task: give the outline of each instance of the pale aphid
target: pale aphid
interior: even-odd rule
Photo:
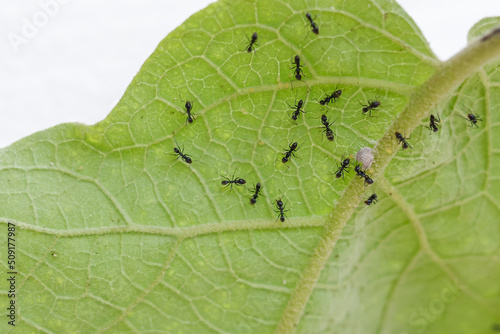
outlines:
[[[371,165],[374,160],[374,156],[372,148],[368,147],[362,147],[356,154],[356,160],[362,164],[363,171],[369,169]]]

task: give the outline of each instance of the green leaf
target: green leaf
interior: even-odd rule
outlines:
[[[445,64],[436,59],[416,25],[394,1],[378,0],[368,2],[352,1],[240,1],[220,1],[195,14],[163,40],[135,77],[120,102],[105,120],[95,125],[65,124],[34,134],[0,151],[0,219],[2,227],[3,272],[16,270],[16,332],[71,333],[163,332],[168,333],[327,333],[490,333],[500,326],[499,210],[500,174],[499,97],[499,70],[500,40],[497,31],[482,35],[500,22],[497,18],[478,24],[471,30],[469,47]],[[352,171],[339,180],[334,175],[342,155],[354,157],[357,150],[366,146],[375,148],[374,184],[367,189]],[[7,267],[7,223],[15,223],[16,269]],[[292,81],[291,60],[298,53],[305,74],[303,82]],[[331,143],[322,132],[320,116],[326,113],[337,136]],[[336,88],[344,90],[340,99],[326,108],[316,102]],[[2,332],[15,331],[5,320],[10,299],[7,285],[1,298],[3,310]],[[220,185],[222,179],[234,175],[245,179],[247,188],[234,185],[232,191]],[[173,157],[175,141],[194,159],[191,165]],[[291,105],[301,98],[306,103],[296,125],[291,119]],[[300,144],[287,166],[281,162],[284,150],[294,141]],[[370,116],[363,115],[360,104],[372,100],[383,103]],[[249,188],[259,181],[263,186],[262,195],[252,207]],[[439,131],[431,134],[427,127],[429,112],[440,116]],[[393,132],[404,133],[413,148],[402,152]],[[310,12],[321,28],[317,36],[306,25],[305,12]],[[255,31],[259,37],[255,53],[246,53],[247,38]],[[187,123],[183,99],[193,101],[194,123]],[[285,204],[286,222],[277,221],[276,200],[281,198]],[[468,107],[480,117],[477,129],[467,125]],[[361,202],[376,191],[379,203],[368,208]]]
[[[500,17],[489,17],[481,20],[473,26],[470,30],[468,34],[468,41],[470,42],[477,38],[482,36],[487,32],[488,32],[493,29],[498,27],[500,21]]]

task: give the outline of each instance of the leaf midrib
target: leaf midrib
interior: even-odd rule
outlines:
[[[421,86],[415,89],[405,109],[393,123],[374,149],[377,164],[374,168],[375,172],[373,178],[377,183],[377,176],[382,176],[389,163],[396,156],[399,144],[392,138],[394,131],[402,131],[407,134],[411,134],[427,114],[439,101],[468,77],[479,70],[489,62],[500,57],[500,29],[489,33],[488,38],[479,39],[471,43],[462,51],[439,67],[433,75]],[[321,273],[343,229],[354,212],[354,207],[363,191],[361,184],[352,180],[330,215],[330,219],[325,226],[325,232],[320,242],[302,276],[284,311],[275,333],[293,333],[296,329],[310,296]],[[408,209],[408,213],[416,215],[412,210]]]

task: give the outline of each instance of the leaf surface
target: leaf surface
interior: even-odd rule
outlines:
[[[444,97],[432,113],[441,115],[440,132],[429,135],[426,119],[408,139],[414,149],[399,152],[365,195],[377,192],[379,204],[363,208],[359,198],[343,198],[345,189],[363,183],[351,172],[339,180],[334,175],[342,155],[353,157],[359,148],[377,146],[407,104],[413,91],[430,78],[440,64],[410,17],[394,1],[236,1],[216,3],[195,14],[162,41],[134,79],[119,103],[105,120],[95,125],[65,124],[32,135],[0,151],[0,220],[17,224],[19,330],[23,332],[58,332],[273,333],[294,308],[302,311],[295,331],[302,333],[489,333],[500,323],[499,248],[500,138],[497,134],[500,102],[498,63],[489,65]],[[325,233],[345,207],[339,202],[359,207],[345,225],[332,228],[341,237],[330,245],[328,262],[315,268],[312,258],[321,252]],[[334,124],[335,142],[328,141],[322,132],[320,116],[325,113]],[[305,82],[292,81],[292,57],[300,54]],[[313,270],[320,275],[310,296],[298,286]],[[344,91],[340,99],[326,108],[316,102],[338,87]],[[247,189],[235,185],[232,190],[221,186],[221,179],[232,176],[245,178]],[[299,142],[297,153],[286,166],[281,161],[284,151],[294,142]],[[289,105],[305,100],[304,113],[293,123]],[[255,53],[245,53],[246,38],[256,31],[259,37]],[[284,199],[287,218],[284,223],[276,220],[276,199]],[[479,129],[467,127],[467,107],[480,115]],[[250,205],[250,188],[259,181],[264,189],[254,206]],[[377,100],[383,103],[368,116],[362,113],[360,103]],[[305,12],[310,12],[321,29],[316,37],[306,25]],[[194,161],[189,165],[173,155],[176,142]],[[471,29],[471,40],[495,25],[490,20]],[[187,124],[184,103],[192,100],[195,122]],[[10,301],[3,293],[2,306]],[[4,321],[0,326],[13,331]]]

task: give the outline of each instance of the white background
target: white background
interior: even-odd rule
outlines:
[[[71,122],[93,124],[105,118],[120,98],[128,85],[143,63],[167,34],[191,15],[214,1],[206,0],[163,1],[155,0],[134,1],[130,0],[63,0],[9,1],[3,0],[0,4],[0,147],[4,147],[25,136],[60,123]],[[500,16],[500,0],[399,0],[402,6],[416,22],[439,58],[446,60],[465,46],[467,33],[474,23],[487,16]],[[33,22],[35,16],[40,26],[37,31],[29,31],[25,42],[16,48],[9,41],[9,33],[23,37],[22,29],[27,20]],[[59,3],[57,7],[49,6],[50,16],[43,16],[43,3]]]

